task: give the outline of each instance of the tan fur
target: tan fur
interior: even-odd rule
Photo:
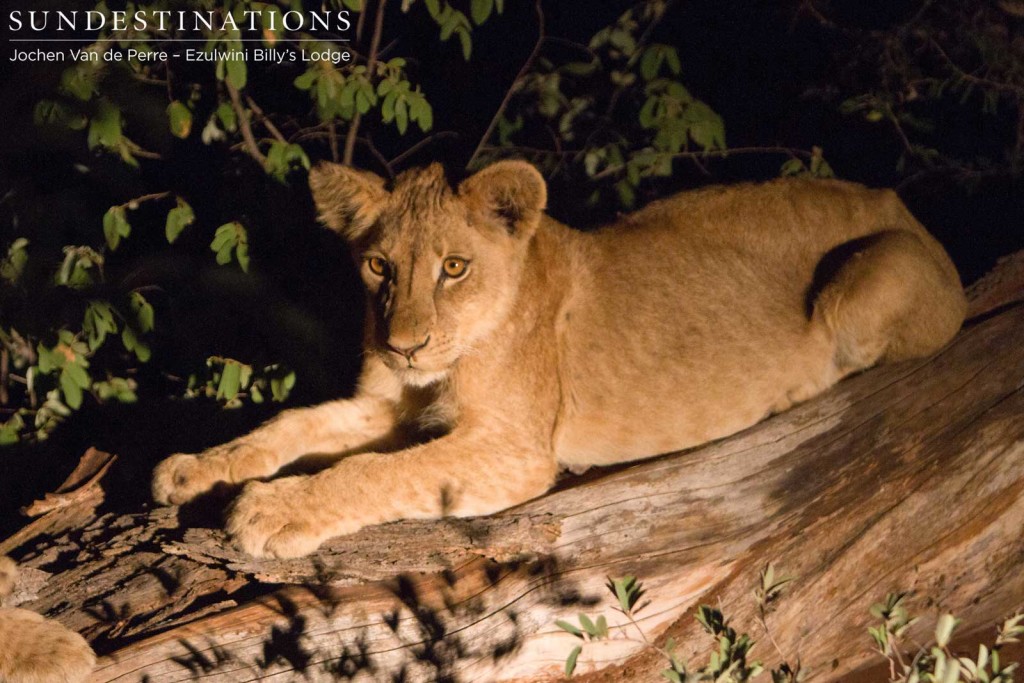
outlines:
[[[255,555],[289,557],[311,552],[325,539],[393,519],[487,514],[541,495],[552,485],[559,466],[576,470],[683,449],[736,432],[877,362],[933,353],[950,339],[962,323],[966,302],[955,269],[942,249],[893,194],[839,181],[790,180],[699,190],[657,202],[593,234],[578,233],[545,216],[546,186],[537,171],[523,162],[499,162],[451,189],[438,166],[402,174],[390,189],[373,175],[326,163],[314,169],[309,180],[323,221],[349,239],[369,292],[365,365],[355,398],[284,413],[255,432],[198,456],[174,455],[156,468],[153,495],[161,503],[181,503],[209,490],[217,483],[270,477],[286,464],[315,453],[340,459],[318,475],[248,483],[228,514],[227,529],[241,548]],[[470,261],[464,277],[442,279],[442,262],[451,255]],[[384,279],[371,272],[370,256],[391,263]]]
[[[84,639],[55,621],[48,620],[35,613],[20,608],[0,607],[0,683],[77,683],[86,679],[95,664],[95,655]],[[17,568],[9,558],[0,556],[0,601],[12,592],[16,584]]]

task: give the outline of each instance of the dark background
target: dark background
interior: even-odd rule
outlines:
[[[64,244],[101,244],[100,217],[109,206],[149,192],[171,190],[190,201],[199,220],[171,247],[164,241],[161,221],[167,207],[153,208],[148,232],[146,208],[132,214],[133,233],[106,264],[109,287],[123,291],[142,286],[156,309],[153,361],[137,369],[141,400],[136,405],[98,404],[90,400],[44,444],[0,449],[0,533],[21,523],[6,512],[58,484],[87,445],[118,453],[123,460],[112,476],[120,484],[117,505],[136,506],[148,498],[148,468],[171,452],[197,450],[233,437],[281,408],[278,404],[223,411],[208,402],[168,399],[181,390],[180,378],[215,354],[259,364],[281,361],[297,370],[298,383],[290,405],[314,402],[349,393],[357,370],[362,293],[342,240],[316,226],[307,187],[300,177],[286,186],[268,177],[247,157],[192,138],[178,141],[166,133],[166,92],[136,83],[107,84],[112,96],[131,104],[132,138],[165,157],[132,170],[113,156],[89,153],[82,133],[39,129],[31,122],[35,101],[52,93],[66,64],[11,64],[11,44],[4,42],[0,85],[0,248],[19,235],[31,239],[34,253],[59,255]],[[873,186],[897,187],[905,179],[896,166],[902,148],[891,129],[838,113],[837,73],[848,73],[844,60],[856,49],[857,34],[904,21],[920,9],[920,2],[869,0],[831,3],[832,18],[858,31],[844,32],[798,15],[796,3],[690,0],[676,3],[652,39],[678,48],[684,85],[724,118],[728,146],[820,146],[838,176]],[[391,55],[409,58],[411,79],[421,84],[434,108],[435,131],[451,131],[407,160],[406,166],[441,160],[454,170],[464,166],[535,42],[538,22],[532,2],[508,0],[505,13],[475,30],[473,59],[464,62],[456,41],[439,43],[437,27],[418,8],[409,22],[398,15],[398,1],[391,3],[388,25],[401,27]],[[1020,175],[994,174],[969,185],[941,172],[899,188],[912,211],[948,247],[966,283],[978,278],[999,256],[1024,246],[1024,189]],[[543,4],[547,34],[581,42],[614,21],[631,4],[606,0],[549,0]],[[709,162],[710,177],[684,164],[659,193],[715,182],[768,179],[779,175],[779,156],[744,155]],[[934,111],[944,142],[967,152],[1001,146],[1000,128],[974,108],[950,107]],[[306,113],[309,100],[290,85],[300,68],[250,65],[253,95],[266,111]],[[215,264],[207,246],[217,225],[240,219],[250,231],[252,276]],[[36,320],[40,334],[69,310],[65,292],[24,303],[0,297],[1,322]],[[589,208],[555,186],[549,203],[552,216],[584,229],[613,217],[610,207]],[[420,138],[369,122],[365,128],[386,158],[395,157]],[[70,9],[74,2],[37,2],[31,9]],[[364,148],[357,148],[356,164],[373,169],[375,163]],[[328,156],[324,145],[303,145],[314,160]],[[212,70],[197,64],[192,78],[212,82]],[[1020,31],[1019,18],[1007,17],[1009,30]]]

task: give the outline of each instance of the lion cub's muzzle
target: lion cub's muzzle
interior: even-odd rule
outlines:
[[[430,342],[430,335],[428,334],[420,341],[415,341],[414,338],[408,335],[399,335],[391,334],[385,343],[386,348],[391,352],[398,355],[406,361],[408,367],[414,367],[415,358],[415,354],[427,347]]]

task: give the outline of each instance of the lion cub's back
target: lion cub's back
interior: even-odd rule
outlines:
[[[738,431],[772,412],[819,391],[834,381],[831,342],[808,322],[808,294],[817,264],[828,250],[848,241],[886,229],[903,228],[926,234],[894,194],[838,181],[788,181],[691,191],[656,203],[590,236],[584,281],[566,308],[573,322],[565,327],[562,337],[567,406],[557,444],[560,460],[571,465],[576,458],[610,462],[681,449]]]

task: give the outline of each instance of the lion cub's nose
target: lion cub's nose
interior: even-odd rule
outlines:
[[[414,354],[418,351],[426,347],[430,340],[429,333],[422,342],[416,343],[397,335],[393,335],[388,339],[387,344],[388,348],[411,361]]]

